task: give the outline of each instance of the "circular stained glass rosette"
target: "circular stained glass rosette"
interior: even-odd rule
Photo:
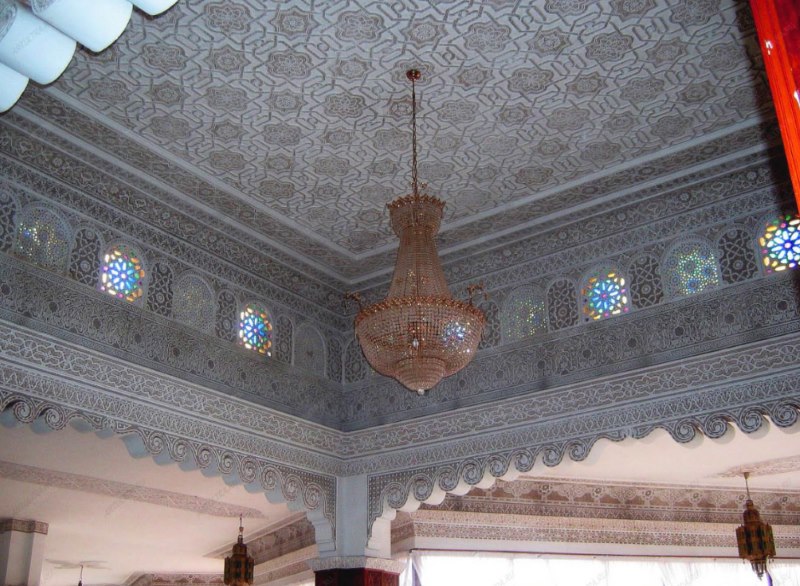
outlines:
[[[775,221],[768,226],[759,241],[761,248],[763,261],[767,272],[775,272],[797,267],[800,260],[800,219],[787,216],[781,220]]]
[[[120,248],[117,248],[105,255],[101,278],[101,289],[118,298],[132,302],[142,296],[142,286],[144,275],[140,259]]]
[[[628,310],[627,290],[623,279],[614,273],[610,273],[604,278],[591,278],[584,292],[586,301],[584,310],[590,318],[596,320],[619,314]]]
[[[246,348],[270,356],[272,343],[271,338],[272,325],[266,312],[257,308],[250,306],[241,312],[239,328],[239,336],[241,344]]]

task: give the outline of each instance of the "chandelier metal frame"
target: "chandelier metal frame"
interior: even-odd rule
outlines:
[[[358,294],[347,295],[359,302],[359,310],[354,323],[355,331],[367,361],[379,373],[395,378],[410,390],[422,394],[440,381],[464,368],[474,357],[486,321],[483,312],[473,304],[473,298],[482,285],[468,286],[469,301],[452,298],[436,250],[435,235],[440,226],[445,202],[420,191],[426,187],[418,179],[416,82],[421,78],[419,70],[411,69],[406,74],[412,88],[412,162],[411,193],[400,197],[388,204],[392,227],[400,240],[393,277],[387,297],[382,301],[362,308]]]

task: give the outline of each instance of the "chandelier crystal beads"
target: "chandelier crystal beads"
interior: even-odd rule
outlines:
[[[437,253],[435,238],[441,223],[444,201],[421,192],[417,174],[416,109],[415,82],[421,78],[419,70],[408,70],[407,77],[412,83],[412,192],[388,204],[392,228],[400,240],[395,269],[386,300],[360,309],[355,321],[355,331],[365,356],[370,364],[377,372],[396,379],[409,389],[421,394],[434,386],[443,378],[459,371],[471,361],[479,344],[485,321],[484,313],[470,302],[454,299],[450,293]]]

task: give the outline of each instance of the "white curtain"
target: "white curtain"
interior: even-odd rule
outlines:
[[[766,586],[766,577],[760,582],[748,563],[734,559],[624,559],[608,557],[568,557],[462,552],[438,552],[419,550],[410,555],[409,566],[401,577],[401,586],[760,586]],[[777,560],[770,569],[775,586],[800,586],[800,562]],[[418,576],[416,584],[413,577],[414,572]]]

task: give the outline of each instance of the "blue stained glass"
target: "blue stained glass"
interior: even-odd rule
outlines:
[[[591,319],[596,320],[629,311],[629,305],[625,280],[614,271],[609,271],[589,279],[583,290],[584,302],[584,312]]]
[[[141,261],[137,257],[124,247],[112,249],[105,257],[102,269],[100,289],[119,298],[132,302],[141,296],[144,274]]]
[[[264,310],[249,305],[241,312],[239,328],[239,333],[240,343],[248,349],[254,350],[262,354],[271,355],[271,348],[272,344],[271,337],[272,325],[267,314]]]

